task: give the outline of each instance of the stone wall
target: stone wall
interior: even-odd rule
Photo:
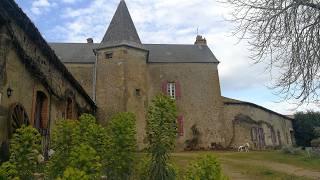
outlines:
[[[8,141],[8,136],[11,123],[11,119],[9,116],[9,111],[14,104],[19,104],[24,108],[29,120],[29,124],[34,125],[35,112],[36,106],[37,92],[40,92],[44,94],[48,100],[47,108],[42,113],[49,122],[48,130],[52,127],[57,119],[65,118],[66,112],[66,98],[73,98],[73,109],[72,114],[73,118],[77,118],[78,114],[84,112],[89,112],[93,113],[95,108],[89,99],[75,87],[75,83],[66,78],[66,74],[52,61],[52,56],[44,55],[40,49],[33,40],[24,33],[24,31],[17,26],[13,22],[1,26],[0,33],[0,56],[2,64],[4,64],[5,76],[1,76],[1,78],[6,77],[6,81],[3,81],[0,87],[0,145],[4,142]],[[12,89],[12,96],[7,96],[7,89]]]
[[[225,133],[227,142],[229,142],[229,146],[235,148],[248,142],[249,142],[252,148],[257,149],[275,148],[288,145],[290,146],[295,142],[292,142],[294,138],[291,134],[293,130],[292,124],[292,120],[269,110],[266,110],[250,103],[226,103],[224,106],[224,120],[226,123]],[[253,140],[252,136],[252,128],[259,128],[263,129],[264,140],[264,144],[260,147],[257,142],[257,140]]]
[[[94,64],[88,63],[84,64],[78,63],[64,63],[65,65],[72,74],[80,84],[85,90],[89,96],[93,99],[93,91],[94,73]]]
[[[98,105],[97,118],[102,124],[106,125],[108,120],[116,113],[121,112],[131,112],[136,115],[137,123],[137,138],[140,149],[144,148],[145,121],[145,117],[148,99],[147,95],[148,89],[147,80],[147,66],[146,64],[147,52],[143,50],[122,46],[124,47],[110,48],[102,49],[98,51],[97,72],[96,99],[97,107]],[[106,59],[106,53],[112,53],[112,58]],[[135,94],[138,90],[140,94]]]
[[[212,143],[219,144],[225,146],[224,134],[225,125],[221,115],[222,108],[223,108],[221,99],[220,86],[218,74],[217,64],[213,63],[150,63],[148,66],[149,77],[148,75],[149,92],[148,90],[149,102],[157,94],[161,92],[161,87],[163,82],[178,82],[180,85],[181,97],[176,100],[179,115],[184,117],[183,128],[184,132],[182,136],[177,136],[177,149],[182,151],[185,147],[185,142],[193,138],[191,127],[195,124],[201,134],[199,147],[206,149],[210,147]]]

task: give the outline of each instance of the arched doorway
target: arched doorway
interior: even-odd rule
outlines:
[[[45,93],[41,92],[42,91],[37,91],[35,107],[34,118],[34,127],[39,130],[40,134],[45,135],[46,131],[48,127],[48,99]]]
[[[7,161],[9,158],[9,140],[16,131],[18,129],[22,127],[22,125],[30,125],[29,118],[25,109],[22,104],[18,103],[14,103],[9,107],[8,120],[8,139],[0,144],[0,162],[3,161]]]

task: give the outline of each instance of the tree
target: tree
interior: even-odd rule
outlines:
[[[108,138],[108,142],[106,155],[107,163],[106,170],[108,179],[120,180],[123,179],[128,179],[132,173],[134,166],[135,152],[137,147],[136,136],[136,125],[135,127],[136,122],[135,115],[131,113],[125,112],[123,113],[119,113],[113,116],[107,128]]]
[[[276,68],[281,72],[273,87],[278,89],[280,94],[285,95],[284,99],[297,99],[302,103],[308,101],[317,101],[320,85],[320,24],[320,0],[224,0],[234,7],[233,20],[236,24],[236,34],[240,35],[240,39],[247,39],[252,48],[252,58],[258,62],[267,62],[269,70]]]
[[[177,112],[176,108],[175,101],[166,96],[162,95],[157,95],[152,101],[152,105],[149,107],[147,117],[147,125],[146,129],[147,133],[147,137],[149,144],[148,149],[151,154],[151,159],[149,167],[149,179],[153,180],[157,180],[174,179],[176,175],[173,167],[168,163],[169,153],[174,149],[175,141],[177,134],[177,126],[176,122],[177,116]]]
[[[294,131],[295,133],[296,143],[298,146],[302,146],[307,147],[311,146],[310,142],[317,137],[317,136],[315,132],[315,127],[320,127],[320,113],[318,112],[309,111],[305,113],[302,112],[296,113],[294,118],[293,125]]]
[[[33,174],[39,171],[38,157],[41,153],[41,139],[40,135],[37,130],[29,126],[23,126],[17,130],[10,142],[10,157],[9,161],[2,164],[0,168],[0,179],[4,178],[5,179],[11,179],[15,178],[26,179],[33,179]]]

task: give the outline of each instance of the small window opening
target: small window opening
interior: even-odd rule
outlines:
[[[137,96],[141,96],[141,90],[139,89],[135,89],[135,95]]]
[[[172,83],[168,83],[167,86],[167,95],[171,97],[171,99],[175,99],[176,97],[175,96],[176,90],[176,86],[174,82],[170,82]]]
[[[69,99],[68,97],[67,102],[66,117],[66,119],[72,119],[73,117],[73,101],[70,97]]]
[[[112,59],[113,55],[113,53],[111,52],[106,52],[105,54],[105,58],[108,59]]]

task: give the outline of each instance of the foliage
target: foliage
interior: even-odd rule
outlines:
[[[3,163],[0,168],[0,173],[2,177],[7,178],[11,178],[13,177],[25,179],[29,179],[33,177],[33,173],[35,173],[38,171],[39,167],[37,160],[41,152],[41,137],[37,130],[29,126],[23,126],[17,130],[10,142],[10,157],[9,162]]]
[[[312,147],[316,147],[320,148],[320,138],[315,138],[317,139],[313,139],[311,142],[311,145]]]
[[[131,113],[119,113],[112,117],[107,129],[108,139],[107,150],[106,154],[107,164],[106,168],[108,179],[128,179],[132,172],[134,166],[133,162],[134,162],[136,147],[137,147],[136,140],[136,128],[135,126],[136,122],[135,115]]]
[[[192,139],[190,140],[186,140],[186,148],[189,150],[194,150],[198,149],[198,147],[200,139],[200,132],[197,127],[195,123],[191,128],[192,134]]]
[[[69,167],[64,171],[63,176],[62,178],[58,178],[58,180],[80,180],[78,179],[84,180],[88,180],[90,179],[88,175],[87,176],[85,172],[78,169],[73,168]]]
[[[320,127],[315,127],[314,130],[314,134],[316,137],[320,137]]]
[[[72,150],[75,146],[79,145],[79,136],[80,132],[79,127],[79,123],[78,121],[68,120],[60,120],[55,126],[52,132],[51,141],[51,148],[54,149],[55,153],[54,154],[48,163],[48,165],[46,171],[46,175],[51,179],[53,179],[57,177],[62,177],[63,173],[68,166],[70,162],[70,161],[69,157]]]
[[[257,62],[263,62],[268,65],[270,71],[274,70],[281,71],[276,74],[277,78],[274,87],[279,89],[279,93],[285,95],[284,99],[298,99],[301,103],[312,100],[317,101],[320,88],[319,84],[320,62],[320,39],[315,37],[319,37],[320,21],[320,6],[319,1],[301,0],[271,0],[259,1],[237,0],[225,0],[233,10],[233,20],[237,26],[235,34],[245,41],[249,41],[252,53],[252,58]]]
[[[295,133],[296,143],[298,146],[302,146],[307,147],[311,146],[310,142],[317,137],[315,133],[314,132],[314,127],[319,127],[320,125],[320,113],[318,112],[309,111],[305,113],[301,112],[295,114],[295,120],[293,121],[293,125]]]
[[[150,158],[146,157],[142,158],[137,162],[136,163],[133,175],[133,179],[146,180],[148,180],[148,167],[150,163]]]
[[[78,168],[78,170],[87,173],[86,175],[90,177],[95,176],[100,173],[101,167],[105,161],[100,155],[105,154],[106,150],[107,137],[106,132],[104,128],[97,124],[95,118],[91,115],[87,114],[83,114],[79,119],[79,121],[71,120],[62,120],[57,123],[52,132],[51,145],[55,152],[53,156],[48,163],[46,171],[48,178],[53,179],[59,177],[63,177],[65,172],[67,168]]]
[[[175,101],[166,96],[161,94],[155,97],[152,101],[152,105],[149,107],[147,117],[147,127],[146,127],[148,143],[149,143],[148,149],[151,154],[151,160],[149,166],[149,179],[154,180],[175,179],[176,174],[173,167],[167,162],[169,157],[169,153],[174,149],[176,134],[177,136],[177,124],[176,126],[177,113]]]
[[[69,167],[75,168],[83,172],[87,175],[89,175],[91,179],[96,179],[101,176],[100,175],[101,170],[102,166],[100,163],[100,158],[97,153],[93,148],[88,145],[84,144],[79,144],[81,145],[77,146],[71,151],[69,159]]]
[[[224,176],[223,176],[220,164],[217,159],[217,158],[211,155],[204,155],[206,156],[202,156],[190,165],[186,173],[185,179],[188,180],[219,180],[228,179]]]
[[[302,148],[298,147],[299,148],[288,146],[286,146],[282,148],[281,151],[281,152],[285,154],[298,155],[302,155],[303,153],[303,152]]]
[[[0,167],[0,179],[19,179],[18,176],[19,176],[18,174],[17,167],[12,163],[8,161],[9,162],[4,162]]]

